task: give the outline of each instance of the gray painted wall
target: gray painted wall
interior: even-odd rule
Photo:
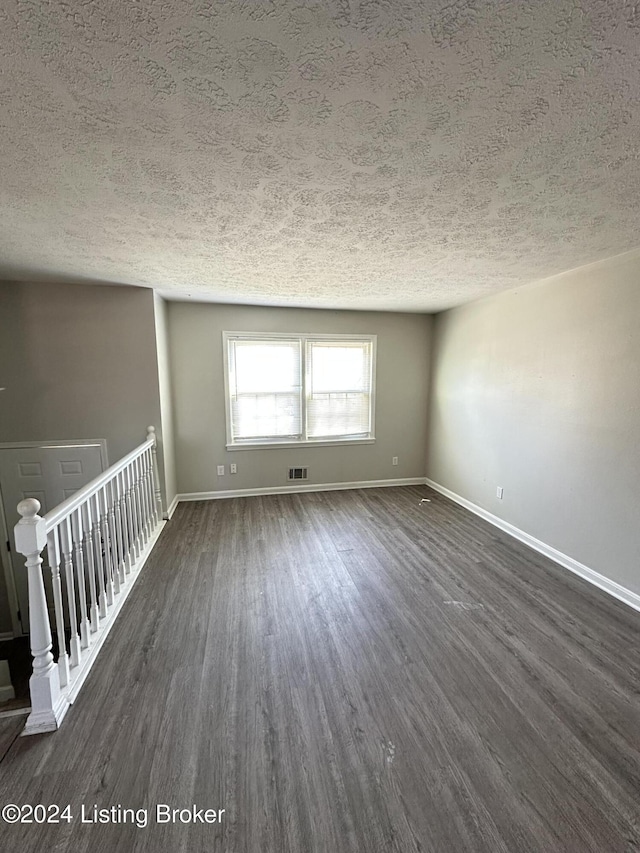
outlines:
[[[106,438],[110,462],[114,462],[143,441],[149,424],[155,425],[162,441],[162,430],[152,291],[142,288],[0,282],[0,385],[7,388],[0,393],[0,442],[93,438]],[[0,632],[10,630],[3,607],[0,603]],[[0,601],[6,601],[3,575],[0,579]]]
[[[370,313],[276,308],[179,302],[169,302],[168,306],[171,368],[173,380],[176,463],[179,493],[286,486],[286,470],[291,465],[309,465],[309,483],[347,482],[424,476],[431,318],[423,315]],[[377,334],[376,444],[372,445],[260,450],[226,451],[222,330],[233,331]],[[223,478],[216,475],[217,464],[225,464],[227,473]],[[238,464],[238,473],[230,476],[228,466],[232,461]],[[399,466],[392,466],[392,456],[399,456]]]
[[[110,462],[114,462],[145,439],[147,425],[161,425],[152,290],[139,288],[58,284],[9,283],[0,283],[0,384],[8,389],[0,394],[0,441],[82,438],[106,438]]]
[[[433,480],[636,593],[640,593],[640,451],[640,255],[634,253],[440,314],[435,321],[427,476]],[[496,499],[496,486],[504,487],[504,500]]]

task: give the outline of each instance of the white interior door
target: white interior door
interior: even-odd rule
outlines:
[[[7,532],[10,544],[10,562],[19,611],[19,619],[24,633],[28,633],[28,588],[25,558],[16,552],[13,531],[14,526],[19,520],[17,506],[20,501],[28,497],[36,498],[41,504],[40,516],[45,514],[101,473],[103,469],[104,445],[97,444],[0,448],[0,490]]]

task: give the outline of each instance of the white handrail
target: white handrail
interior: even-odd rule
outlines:
[[[130,462],[137,458],[146,450],[155,446],[155,437],[148,439],[117,462],[112,465],[64,501],[51,510],[43,517],[47,525],[47,533],[51,530],[114,478],[114,476],[127,467]]]

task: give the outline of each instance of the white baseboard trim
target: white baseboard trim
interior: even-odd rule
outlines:
[[[4,685],[0,687],[0,703],[11,700],[15,698],[15,691],[12,685]]]
[[[425,477],[425,484],[513,537],[621,601],[640,612],[640,596],[583,564],[502,519],[443,486]]]
[[[166,515],[166,519],[169,520],[171,519],[179,502],[180,495],[176,494],[168,508]]]
[[[17,708],[10,710],[0,711],[0,719],[10,718],[16,716],[28,716],[31,712],[31,706],[24,706],[26,707]]]
[[[393,479],[320,484],[300,484],[249,489],[225,490],[203,492],[185,493],[178,494],[176,498],[177,502],[206,500],[267,495],[359,489],[414,485],[425,485],[425,477]]]

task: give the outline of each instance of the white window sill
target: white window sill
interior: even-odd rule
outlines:
[[[226,444],[226,451],[232,451],[253,450],[276,449],[303,448],[318,447],[346,446],[357,445],[371,445],[375,443],[375,438],[353,439],[348,439],[341,438],[334,440],[313,440],[281,442],[255,442]]]

